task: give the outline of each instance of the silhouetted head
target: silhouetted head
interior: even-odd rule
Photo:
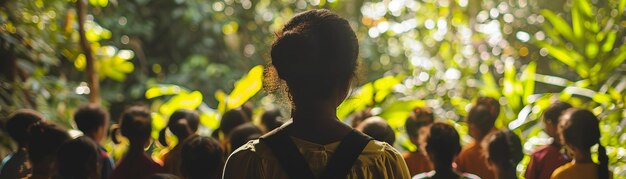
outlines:
[[[184,176],[189,179],[216,179],[221,178],[222,171],[224,163],[223,155],[223,150],[220,146],[219,142],[212,138],[199,136],[195,136],[184,141],[181,151],[182,156],[181,163],[181,170]]]
[[[132,106],[125,110],[121,117],[119,126],[119,130],[122,136],[128,138],[131,144],[145,145],[149,140],[152,128],[152,120],[150,112],[145,106]],[[113,135],[113,142],[120,143],[115,136],[117,135]]]
[[[338,106],[347,94],[350,82],[355,73],[359,48],[356,36],[346,20],[328,10],[310,10],[296,15],[286,23],[280,32],[276,33],[277,37],[271,48],[271,63],[275,69],[278,77],[286,82],[290,96],[296,109],[299,105],[305,105],[323,101],[336,103]]]
[[[238,109],[231,109],[233,110],[226,111],[222,116],[219,129],[220,130],[222,131],[224,135],[228,136],[232,130],[238,126],[247,122],[249,122],[248,118],[247,118],[245,113],[242,110]]]
[[[367,108],[356,112],[354,112],[351,123],[351,125],[353,128],[357,128],[362,122],[368,118],[372,117],[373,116],[371,112],[371,108]]]
[[[481,96],[480,98],[479,96],[475,102],[475,106],[478,105],[485,105],[488,109],[490,111],[491,117],[495,121],[498,117],[500,112],[500,108],[501,106],[498,100],[494,98]]]
[[[35,124],[44,120],[44,117],[39,113],[33,110],[27,109],[20,109],[11,114],[8,118],[5,124],[5,130],[12,139],[22,147],[26,147],[28,143],[29,139],[29,134],[31,127]]]
[[[85,105],[78,108],[74,114],[74,120],[78,129],[82,131],[85,135],[91,137],[94,141],[98,142],[102,140],[106,135],[107,130],[106,129],[107,124],[108,126],[109,117],[108,113],[104,109],[97,105],[89,104],[90,105]]]
[[[76,178],[95,179],[99,178],[100,169],[99,154],[98,147],[94,141],[87,137],[83,136],[72,140],[67,141],[61,145],[57,153],[57,165],[59,178]]]
[[[427,134],[425,138],[425,148],[434,166],[444,166],[451,167],[454,160],[461,150],[461,146],[460,142],[459,135],[454,127],[448,124],[438,122],[432,124],[429,128]]]
[[[229,140],[230,140],[231,149],[235,150],[246,143],[251,140],[257,139],[262,135],[262,131],[256,126],[253,124],[248,122],[248,123],[240,125],[234,129],[232,131],[229,136],[230,136]]]
[[[489,106],[482,104],[475,104],[470,110],[466,119],[469,126],[469,132],[470,136],[479,141],[483,139],[494,127],[496,118],[493,115],[492,111]]]
[[[163,146],[168,146],[165,136],[166,130],[169,129],[181,142],[187,137],[193,134],[197,131],[199,123],[199,115],[196,111],[192,110],[184,109],[179,109],[174,112],[169,118],[167,126],[160,131],[159,136],[159,141]]]
[[[271,109],[273,110],[268,110],[263,113],[261,117],[261,124],[265,127],[266,131],[270,131],[281,126],[283,124],[282,120],[282,116],[279,110],[277,109]]]
[[[559,137],[557,131],[557,127],[559,123],[559,119],[562,113],[566,110],[573,107],[568,103],[562,102],[558,102],[554,103],[544,111],[542,115],[543,121],[545,125],[545,130],[548,135],[556,139],[558,143]]]
[[[361,123],[357,127],[356,129],[368,135],[377,140],[381,141],[386,142],[391,145],[393,145],[395,141],[395,134],[394,130],[390,127],[384,119],[376,116],[375,117],[371,117],[366,119]]]
[[[573,150],[577,150],[583,153],[590,153],[590,148],[598,143],[598,157],[599,165],[598,174],[599,178],[604,179],[608,178],[608,159],[605,147],[599,143],[601,135],[599,125],[599,120],[591,111],[583,109],[571,108],[565,111],[564,111],[560,118],[558,129],[561,137],[561,141],[564,145]]]
[[[514,169],[517,165],[522,159],[524,155],[522,149],[521,140],[516,134],[511,131],[505,130],[507,131],[499,131],[495,133],[488,135],[482,144],[486,154],[487,160],[494,166],[499,170],[506,171],[511,171],[505,169]]]
[[[30,141],[28,150],[29,158],[33,166],[33,174],[48,176],[53,175],[54,162],[56,157],[57,152],[61,145],[66,141],[71,139],[69,135],[66,130],[58,126],[53,124],[48,124],[39,122],[31,127],[30,134]]]
[[[417,108],[412,111],[409,115],[405,122],[405,128],[406,132],[410,139],[412,143],[418,146],[420,145],[420,130],[434,122],[434,116],[431,108],[425,107],[423,108]]]

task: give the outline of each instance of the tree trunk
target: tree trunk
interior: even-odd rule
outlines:
[[[90,92],[89,95],[89,102],[93,104],[100,104],[99,91],[99,80],[97,71],[95,68],[95,60],[92,51],[91,47],[86,37],[85,32],[85,19],[86,15],[87,7],[85,0],[77,0],[77,7],[78,21],[79,27],[80,45],[86,58],[86,65],[87,81]]]

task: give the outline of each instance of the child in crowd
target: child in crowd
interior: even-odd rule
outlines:
[[[185,179],[218,179],[222,177],[222,171],[224,164],[223,151],[218,141],[210,137],[194,136],[185,141],[182,148],[182,161],[181,170]]]
[[[570,158],[561,152],[562,147],[559,135],[557,129],[559,122],[559,118],[562,112],[572,107],[570,104],[563,102],[556,102],[546,109],[543,113],[542,118],[543,118],[544,130],[553,140],[550,144],[539,148],[535,150],[532,155],[524,176],[528,179],[549,179],[555,169],[569,162]]]
[[[522,159],[524,155],[522,151],[521,141],[519,137],[514,133],[510,131],[497,131],[499,132],[493,133],[486,137],[483,144],[483,148],[489,165],[495,173],[495,179],[517,179],[516,169],[517,165]]]
[[[97,179],[102,177],[99,173],[100,164],[101,164],[98,147],[95,142],[88,137],[83,136],[78,138],[67,141],[62,145],[60,147],[57,153],[57,178],[62,179]]]
[[[6,157],[2,162],[0,173],[0,178],[26,178],[31,175],[31,167],[28,156],[28,148],[30,128],[35,124],[44,120],[43,116],[39,113],[35,111],[27,109],[21,109],[10,115],[5,123],[5,130],[8,134],[17,144],[18,148],[16,152]]]
[[[119,123],[120,127],[113,132],[120,130],[122,136],[128,138],[130,145],[126,153],[117,165],[110,178],[113,179],[127,179],[131,178],[136,179],[143,179],[160,171],[162,167],[157,163],[144,151],[144,147],[149,143],[152,129],[152,119],[149,111],[146,107],[140,106],[132,106],[123,113]],[[119,143],[119,141],[114,133],[112,136],[115,143]]]
[[[496,130],[494,126],[500,110],[500,106],[497,100],[489,97],[479,97],[470,110],[466,119],[469,129],[469,134],[474,140],[473,142],[464,147],[459,156],[455,162],[457,165],[457,170],[470,173],[477,175],[483,179],[495,179],[495,173],[488,167],[484,152],[480,144],[481,144],[485,136],[491,132]]]
[[[30,128],[30,141],[28,149],[28,153],[32,167],[32,175],[29,179],[50,179],[55,173],[55,163],[58,150],[64,142],[71,139],[67,131],[53,124],[47,124],[42,122],[38,122]]]
[[[431,163],[423,150],[424,149],[423,140],[422,140],[425,135],[429,125],[434,122],[434,116],[430,108],[417,108],[411,112],[409,116],[405,122],[405,129],[408,136],[410,140],[418,148],[414,151],[408,151],[403,154],[403,157],[406,162],[410,172],[411,176],[415,176],[415,175],[433,170]]]
[[[582,109],[571,108],[567,110],[561,115],[558,128],[562,144],[568,148],[573,155],[573,160],[570,162],[556,169],[552,174],[551,179],[607,179],[612,178],[612,174],[608,169],[608,158],[605,147],[600,142],[600,137],[601,137],[598,118],[590,111]],[[591,150],[590,148],[597,144],[598,146],[598,152],[597,154],[599,163],[595,164],[591,157]]]
[[[257,139],[262,135],[262,131],[256,126],[250,122],[240,125],[231,131],[229,140],[230,146],[231,149],[235,150],[246,143],[251,140]]]
[[[74,120],[77,127],[80,130],[84,133],[84,135],[92,139],[98,145],[100,161],[100,170],[101,178],[108,179],[111,174],[113,170],[114,164],[104,147],[99,144],[104,140],[107,135],[109,118],[109,114],[105,110],[99,106],[95,105],[86,105],[78,108],[74,114]]]
[[[357,126],[356,129],[370,136],[375,139],[383,142],[387,142],[388,144],[393,145],[395,141],[395,134],[394,130],[390,127],[384,119],[376,116],[372,117],[370,117],[366,119]]]
[[[461,150],[459,135],[453,126],[443,123],[435,123],[430,125],[425,129],[426,133],[425,140],[425,147],[431,162],[434,167],[433,171],[422,173],[414,176],[413,179],[428,179],[432,178],[451,179],[476,179],[480,178],[472,174],[464,173],[460,173],[454,170],[452,163]]]
[[[212,133],[212,137],[219,139],[222,146],[225,150],[227,155],[235,149],[230,149],[229,140],[229,136],[231,131],[238,126],[250,121],[247,116],[246,112],[240,109],[233,109],[225,112],[222,117],[220,122],[220,126]]]
[[[160,131],[159,136],[159,142],[164,146],[168,146],[166,138],[166,130],[168,129],[176,136],[178,140],[178,144],[167,153],[163,157],[164,167],[163,165],[164,172],[173,174],[179,177],[182,177],[182,173],[180,171],[181,160],[180,157],[181,155],[180,150],[181,150],[183,141],[191,136],[195,135],[198,128],[199,122],[199,115],[196,111],[184,109],[181,109],[174,112],[170,117],[168,121],[167,126]]]
[[[261,117],[261,125],[263,128],[264,133],[266,133],[275,129],[283,125],[282,117],[280,111],[277,109],[272,109],[264,112]]]

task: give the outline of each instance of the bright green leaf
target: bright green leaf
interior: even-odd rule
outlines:
[[[237,81],[233,90],[227,98],[227,109],[233,109],[238,107],[242,105],[262,89],[263,73],[263,66],[257,65],[250,70],[246,76],[242,77],[238,82]]]

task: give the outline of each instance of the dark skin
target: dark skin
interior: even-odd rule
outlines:
[[[294,101],[296,107],[292,112],[292,122],[285,129],[288,134],[295,137],[319,144],[327,144],[341,140],[341,139],[354,129],[338,120],[336,113],[336,109],[346,97],[348,91],[349,83],[348,81],[341,88],[336,90],[328,99],[314,98],[307,98]]]

